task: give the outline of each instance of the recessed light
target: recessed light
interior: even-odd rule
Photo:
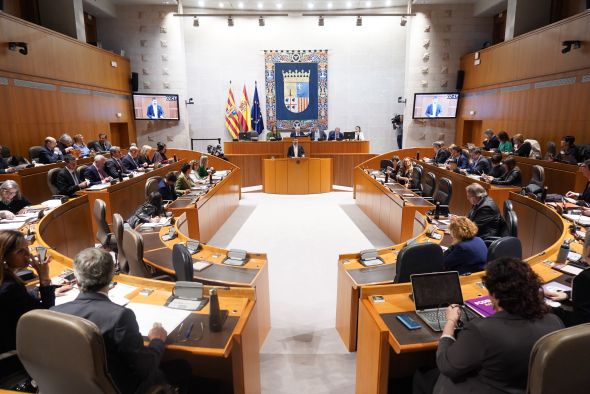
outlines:
[[[308,9],[313,9],[314,8],[314,4],[311,2],[309,3],[308,4]]]
[[[366,1],[365,6],[367,7],[371,7],[372,3],[371,1]]]
[[[328,2],[327,4],[327,8],[331,9],[333,6],[332,2]]]
[[[201,0],[198,2],[198,6],[200,7],[204,7],[205,3],[203,0]]]
[[[260,9],[264,8],[263,7],[263,3],[262,2],[258,2],[257,4],[257,8]]]
[[[244,7],[244,6],[243,2],[239,2],[238,4],[238,8],[243,9]]]
[[[352,7],[352,3],[353,2],[349,1],[346,3],[346,7],[348,8],[351,8]]]
[[[220,2],[219,4],[219,8],[224,8],[224,3]]]
[[[277,3],[276,6],[276,8],[281,9],[282,8],[282,4],[281,3]]]

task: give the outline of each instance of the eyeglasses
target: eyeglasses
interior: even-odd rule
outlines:
[[[3,189],[2,192],[3,193],[10,196],[15,195],[17,194],[17,190],[11,189],[13,190]]]
[[[200,327],[200,332],[197,332],[197,336],[193,336],[192,334],[194,330],[195,323],[192,322],[188,323],[185,319],[179,328],[179,332],[178,336],[180,337],[176,342],[182,343],[190,341],[194,341],[195,342],[199,341],[203,338],[204,334],[204,323],[202,322],[196,324]]]

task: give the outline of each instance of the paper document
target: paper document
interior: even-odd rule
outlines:
[[[137,289],[137,287],[136,287],[121,283],[117,283],[114,287],[110,289],[108,293],[110,298],[111,296],[116,297],[125,297]]]
[[[590,217],[581,215],[577,215],[565,214],[563,216],[568,219],[580,225],[585,226],[590,226]]]
[[[26,222],[22,221],[20,222],[0,223],[0,230],[17,230],[22,227],[25,223]]]
[[[63,204],[62,203],[61,200],[55,199],[50,199],[52,200],[48,200],[41,203],[44,206],[50,208],[54,208],[58,207]]]
[[[88,191],[93,191],[102,190],[107,188],[112,185],[109,184],[111,183],[106,183],[104,184],[99,184],[91,186],[86,189]]]
[[[140,332],[143,336],[147,336],[149,332],[152,328],[154,323],[161,323],[166,332],[169,334],[184,320],[188,317],[191,312],[177,309],[173,309],[162,306],[134,303],[130,303],[126,306],[135,313]]]
[[[77,298],[80,293],[79,289],[76,287],[67,292],[62,296],[55,298],[55,305],[61,305],[73,301]],[[112,302],[121,306],[127,305],[130,301],[130,300],[121,295],[116,293],[112,294],[113,290],[109,291],[109,298]]]

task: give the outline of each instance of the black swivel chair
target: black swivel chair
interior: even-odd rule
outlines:
[[[430,172],[425,172],[427,173],[423,175],[422,180],[422,197],[426,198],[430,198],[433,196],[436,189],[436,176],[434,173]]]
[[[59,195],[60,193],[58,188],[57,187],[56,183],[58,172],[62,169],[60,168],[54,168],[50,170],[49,170],[47,174],[47,180],[48,186],[53,196],[54,195]]]
[[[176,281],[192,281],[194,272],[193,265],[193,261],[190,253],[187,247],[183,244],[175,244],[172,251],[173,255],[172,257],[174,270],[175,270]]]
[[[45,147],[41,146],[33,146],[31,147],[30,147],[28,152],[29,154],[29,158],[31,162],[38,159],[40,155],[40,151]]]
[[[387,169],[387,167],[392,167],[392,169],[394,165],[392,160],[381,160],[380,163],[380,169],[383,171]]]
[[[437,201],[441,206],[448,206],[451,200],[453,188],[452,186],[452,182],[450,179],[443,177],[438,181],[436,190],[433,195],[433,200],[436,204]]]
[[[492,261],[498,258],[505,257],[522,258],[522,248],[521,243],[519,239],[514,237],[509,236],[500,238],[492,242],[488,249],[487,262]]]
[[[410,275],[443,271],[443,253],[442,249],[438,244],[430,243],[422,243],[407,246],[400,251],[397,257],[396,268],[396,274],[394,279],[394,283],[402,283],[410,281]]]
[[[414,192],[418,194],[422,194],[422,181],[423,167],[421,166],[416,165],[413,167],[412,176],[412,185],[416,186],[416,188],[410,189]]]
[[[517,238],[518,234],[518,219],[516,214],[514,210],[505,210],[504,214],[504,218],[507,226],[508,234],[509,236]]]
[[[94,203],[93,209],[93,213],[95,222],[97,229],[96,238],[104,249],[110,251],[117,252],[117,243],[114,235],[111,231],[106,221],[106,203],[100,199],[96,199]]]

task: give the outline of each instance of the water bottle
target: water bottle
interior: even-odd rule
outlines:
[[[561,264],[562,264],[566,263],[567,257],[569,253],[570,249],[569,243],[565,242],[560,246],[560,247],[556,261]]]
[[[389,172],[386,168],[385,175],[385,179],[384,183],[388,183],[389,181]]]
[[[440,214],[440,202],[437,201],[435,204],[434,218],[435,220],[439,220]]]
[[[122,171],[119,171],[118,175],[119,175],[118,177],[120,182],[123,182],[123,175]]]
[[[177,156],[175,155],[173,155],[174,159],[174,162],[178,162]]]
[[[217,289],[214,288],[209,290],[210,298],[209,303],[210,307],[209,318],[209,325],[210,331],[215,332],[220,332],[222,329],[223,323],[221,319],[221,314],[217,292]]]
[[[419,161],[420,159],[420,154],[419,150],[416,154],[416,161]]]
[[[546,201],[547,194],[548,190],[548,188],[546,185],[543,189],[541,196],[541,202],[544,204]]]

